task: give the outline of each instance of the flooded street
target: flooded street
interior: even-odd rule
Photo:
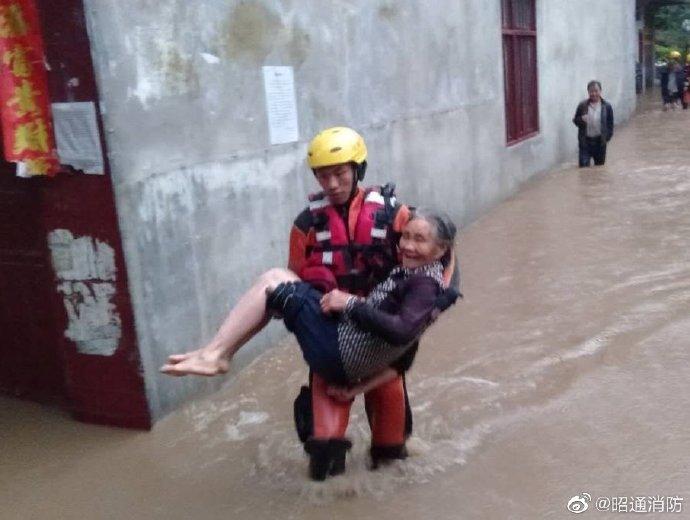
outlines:
[[[314,484],[306,478],[307,461],[292,427],[292,401],[307,375],[297,347],[291,339],[260,357],[211,398],[195,401],[144,433],[79,424],[60,412],[4,398],[0,402],[0,519],[189,519],[458,519],[619,518],[621,513],[596,511],[595,500],[600,497],[634,497],[683,497],[682,514],[648,514],[646,518],[690,517],[690,144],[690,111],[661,112],[654,102],[614,135],[606,167],[580,170],[570,166],[542,176],[460,233],[464,301],[445,313],[425,337],[408,381],[415,422],[410,459],[375,472],[367,469],[368,432],[361,399],[356,403],[349,433],[354,443],[345,476]],[[583,493],[593,496],[588,510],[577,516],[565,510],[569,499]]]

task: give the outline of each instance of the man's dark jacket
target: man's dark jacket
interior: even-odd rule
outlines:
[[[602,144],[606,144],[612,138],[614,131],[614,119],[612,106],[602,98],[601,101],[601,130]],[[589,99],[585,99],[578,105],[572,122],[578,127],[578,141],[580,146],[583,147],[586,145],[586,137],[587,123],[580,118],[588,113]]]

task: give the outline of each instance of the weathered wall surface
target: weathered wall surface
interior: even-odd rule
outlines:
[[[502,50],[499,0],[379,1],[350,0],[85,0],[108,137],[110,156],[150,404],[154,416],[159,417],[201,386],[215,387],[219,382],[163,378],[156,371],[168,354],[195,346],[210,338],[230,304],[261,270],[286,263],[288,227],[315,185],[303,161],[307,141],[320,129],[339,124],[351,125],[364,135],[370,150],[369,182],[396,181],[401,200],[443,207],[465,224],[512,193],[530,176],[576,156],[576,129],[569,121],[589,79],[599,78],[620,122],[634,110],[635,21],[633,0],[538,0],[540,135],[508,149],[505,144]],[[294,66],[301,141],[284,145],[270,146],[261,67],[265,65]],[[240,353],[239,367],[285,333],[275,324]]]

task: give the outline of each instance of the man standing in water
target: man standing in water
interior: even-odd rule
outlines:
[[[594,79],[587,84],[588,98],[578,104],[573,121],[578,128],[579,162],[579,167],[588,167],[593,159],[595,165],[605,165],[607,143],[612,138],[614,129],[614,121],[613,110],[610,104],[601,97],[602,90],[601,83]]]
[[[310,196],[309,205],[295,220],[290,236],[289,268],[303,279],[325,290],[336,288],[361,296],[367,295],[377,283],[383,280],[398,262],[396,249],[400,232],[411,216],[409,209],[397,203],[391,186],[362,188],[357,184],[365,178],[367,151],[363,138],[351,128],[336,127],[325,130],[314,137],[308,148],[308,163],[323,192]],[[313,479],[320,480],[343,472],[345,468],[345,455],[350,446],[345,434],[349,419],[352,394],[342,397],[342,392],[332,391],[321,377],[312,372],[308,387],[304,387],[295,402],[295,420],[299,435],[310,457],[310,474]],[[364,392],[365,406],[372,433],[370,452],[374,466],[385,460],[406,458],[405,441],[411,432],[412,422],[403,373],[410,367],[414,349],[381,377],[358,386],[352,393]],[[454,259],[446,272],[454,273]],[[446,283],[451,277],[446,273]]]

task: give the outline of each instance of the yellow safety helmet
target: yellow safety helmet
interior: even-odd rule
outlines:
[[[668,58],[673,60],[677,60],[681,58],[681,54],[680,52],[676,50],[669,51]]]
[[[346,127],[333,127],[322,131],[313,138],[308,148],[308,165],[313,169],[340,164],[353,163],[357,165],[356,171],[358,180],[362,180],[366,167],[367,149],[363,138],[353,129]]]

